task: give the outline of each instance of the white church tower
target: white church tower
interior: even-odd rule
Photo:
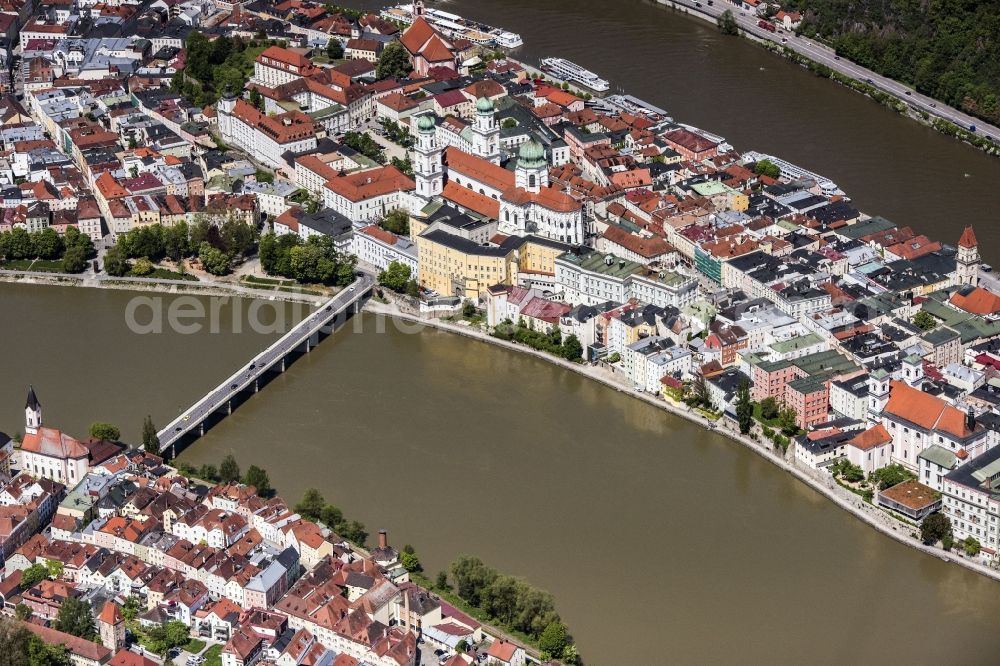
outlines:
[[[521,145],[519,150],[517,164],[515,171],[515,186],[529,192],[538,193],[542,187],[548,187],[548,167],[543,146],[533,139]]]
[[[428,200],[441,194],[443,189],[443,179],[442,150],[437,142],[436,133],[436,125],[433,113],[429,113],[417,117],[417,136],[414,151],[415,164],[413,165],[417,196],[424,200]]]
[[[981,261],[977,239],[971,226],[967,226],[964,230],[959,242],[956,259],[956,276],[958,285],[967,285],[978,286],[979,272]]]
[[[869,425],[873,425],[881,423],[881,415],[889,399],[890,391],[889,387],[890,381],[890,375],[882,368],[878,368],[868,376],[868,415],[867,420]]]
[[[217,103],[216,108],[219,130],[220,135],[224,141],[230,142],[233,136],[232,121],[232,115],[237,99],[237,95],[228,86]]]
[[[26,434],[36,434],[42,423],[42,415],[41,406],[33,389],[33,386],[29,386],[25,409],[25,415],[26,421],[25,430]]]
[[[496,121],[495,114],[495,108],[491,100],[486,97],[481,97],[476,104],[476,115],[472,129],[472,150],[474,154],[495,164],[500,165],[500,155],[499,142],[500,128]]]

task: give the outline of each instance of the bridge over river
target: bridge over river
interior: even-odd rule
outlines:
[[[359,273],[355,282],[324,303],[316,310],[187,409],[158,433],[161,452],[173,457],[260,389],[269,378],[284,371],[295,358],[312,350],[323,339],[331,334],[350,317],[359,312],[364,301],[372,295],[375,282],[371,275]]]

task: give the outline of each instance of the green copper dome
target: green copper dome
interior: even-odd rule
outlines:
[[[435,126],[435,122],[432,114],[426,114],[420,116],[417,122],[417,127],[420,132],[429,132],[434,130]]]
[[[540,143],[532,139],[521,145],[518,155],[520,165],[528,167],[535,166],[545,161],[545,156],[544,149]]]
[[[494,106],[492,102],[488,97],[482,97],[478,99],[476,106],[477,111],[483,113],[490,113],[494,111]]]

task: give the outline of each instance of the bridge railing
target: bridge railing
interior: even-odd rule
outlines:
[[[252,380],[268,368],[264,359],[278,349],[285,349],[285,353],[316,332],[362,297],[366,291],[371,278],[366,276],[358,278],[350,285],[322,304],[317,309],[224,380],[183,412],[157,434],[162,447],[168,446],[177,437],[184,434],[188,428],[200,422],[202,417],[191,421],[192,412],[200,411],[208,404],[212,408],[207,410],[205,416],[215,410],[224,402],[232,397],[233,390],[229,389],[234,383],[238,385],[237,391],[242,389],[249,381],[247,377],[249,372]],[[216,397],[221,391],[223,396]],[[337,304],[343,298],[343,303]]]

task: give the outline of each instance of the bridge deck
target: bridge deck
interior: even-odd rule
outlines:
[[[239,392],[246,389],[262,375],[278,363],[288,354],[306,342],[315,334],[363,297],[375,283],[371,276],[364,274],[349,286],[324,303],[315,311],[205,395],[158,433],[161,450],[168,448],[192,429],[199,426],[207,417],[221,408]]]

